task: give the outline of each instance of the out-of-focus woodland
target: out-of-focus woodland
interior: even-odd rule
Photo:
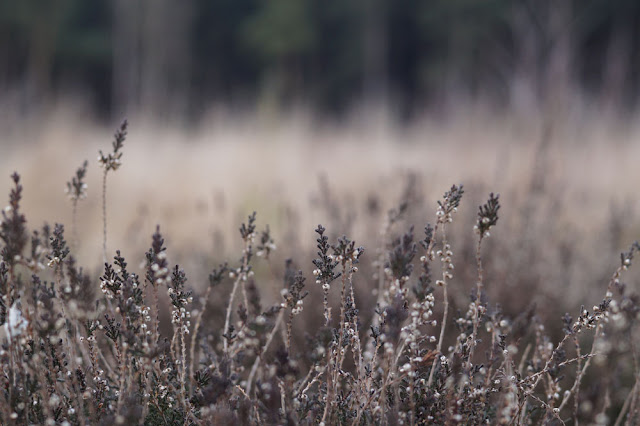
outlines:
[[[180,2],[165,0],[0,0],[0,91],[3,105],[18,115],[31,114],[66,99],[80,102],[105,120],[140,110],[159,118],[196,118],[217,104],[232,109],[281,110],[301,105],[331,118],[363,105],[389,106],[397,119],[409,119],[424,111],[446,112],[455,105],[480,102],[526,114],[538,111],[551,111],[579,99],[584,106],[617,113],[636,109],[640,97],[640,2],[633,0],[429,0],[185,0]]]

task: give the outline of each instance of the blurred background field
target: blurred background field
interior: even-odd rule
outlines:
[[[518,290],[514,313],[535,299],[556,310],[590,301],[590,289],[603,285],[621,250],[640,235],[638,193],[640,149],[638,119],[640,48],[640,4],[632,0],[549,1],[276,0],[272,1],[60,0],[48,2],[0,0],[0,172],[0,193],[8,194],[10,172],[20,171],[25,187],[24,208],[32,228],[45,221],[71,224],[71,204],[64,194],[65,183],[84,159],[89,159],[89,197],[79,204],[78,255],[82,263],[96,269],[101,262],[101,173],[95,160],[99,149],[108,150],[113,131],[123,116],[131,123],[121,168],[108,179],[109,250],[143,255],[156,224],[161,224],[174,260],[191,267],[196,288],[216,261],[236,258],[240,244],[236,229],[246,216],[257,209],[259,225],[270,224],[278,248],[277,263],[291,256],[309,273],[316,225],[322,222],[334,236],[345,233],[363,245],[376,245],[388,210],[407,198],[411,207],[399,232],[412,223],[419,230],[434,218],[435,201],[455,182],[468,188],[454,234],[462,257],[472,258],[474,214],[489,191],[500,192],[504,210],[489,251],[488,275],[501,284],[487,287],[500,301],[509,299],[502,286]],[[459,271],[462,299],[473,283],[474,263],[469,261],[469,271]]]

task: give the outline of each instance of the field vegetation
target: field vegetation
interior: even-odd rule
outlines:
[[[3,325],[0,355],[0,424],[121,424],[390,424],[637,424],[640,420],[640,379],[638,274],[632,268],[640,249],[637,192],[638,130],[593,120],[573,120],[574,125],[536,126],[529,122],[470,113],[458,118],[398,128],[384,121],[323,128],[297,116],[278,126],[258,120],[235,121],[213,118],[210,125],[187,130],[133,119],[112,131],[74,123],[71,116],[52,117],[32,126],[7,126],[0,166],[4,176],[0,187],[7,196],[0,227],[0,321]]]

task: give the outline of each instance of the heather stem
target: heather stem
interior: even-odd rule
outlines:
[[[192,383],[190,390],[190,395],[193,394],[193,390],[195,355],[195,348],[198,334],[200,326],[208,301],[212,286],[208,286],[202,304],[202,309],[199,314],[196,320],[194,328],[193,335],[190,346],[190,361],[189,376]]]
[[[229,332],[229,327],[231,319],[231,315],[233,307],[233,304],[235,297],[242,275],[241,273],[234,282],[234,283],[227,308],[225,322],[224,330],[223,331],[225,334]],[[228,352],[228,339],[224,337],[224,349],[225,353]]]
[[[102,187],[102,206],[103,228],[103,262],[106,263],[107,261],[107,212],[106,208],[107,198],[107,170],[106,168],[103,174]]]
[[[443,316],[440,333],[436,349],[436,356],[433,361],[431,370],[429,376],[427,387],[430,387],[432,384],[436,366],[440,358],[439,356],[442,352],[442,347],[444,338],[449,306],[447,286],[447,273],[446,268],[443,272],[442,280],[443,292]],[[442,244],[443,248],[447,246],[447,241],[445,232],[445,228],[443,225],[442,232]]]
[[[283,311],[281,311],[278,316],[275,324],[263,348],[254,361],[254,363],[252,366],[249,377],[247,381],[246,392],[247,395],[250,395],[253,383],[257,370],[262,359],[264,355],[268,349],[274,337],[282,322],[283,316]]]
[[[477,282],[475,306],[473,322],[473,330],[470,345],[468,361],[471,368],[471,365],[475,347],[476,347],[477,335],[479,325],[481,305],[481,295],[483,288],[483,269],[481,255],[481,247],[483,236],[481,235],[478,240],[476,251],[476,258],[478,278]]]
[[[77,201],[75,198],[72,202],[72,246],[74,250],[77,249],[78,244],[77,225]]]

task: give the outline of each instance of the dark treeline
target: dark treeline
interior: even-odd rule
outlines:
[[[445,107],[455,101],[488,101],[507,108],[544,107],[550,97],[565,100],[577,93],[603,107],[632,109],[638,104],[640,53],[640,2],[633,0],[173,0],[0,0],[0,89],[4,99],[24,112],[55,99],[75,96],[86,100],[101,116],[141,109],[155,114],[194,117],[214,104],[242,108],[253,105],[283,108],[301,103],[316,111],[332,114],[363,104],[391,104],[404,118],[428,106]]]

